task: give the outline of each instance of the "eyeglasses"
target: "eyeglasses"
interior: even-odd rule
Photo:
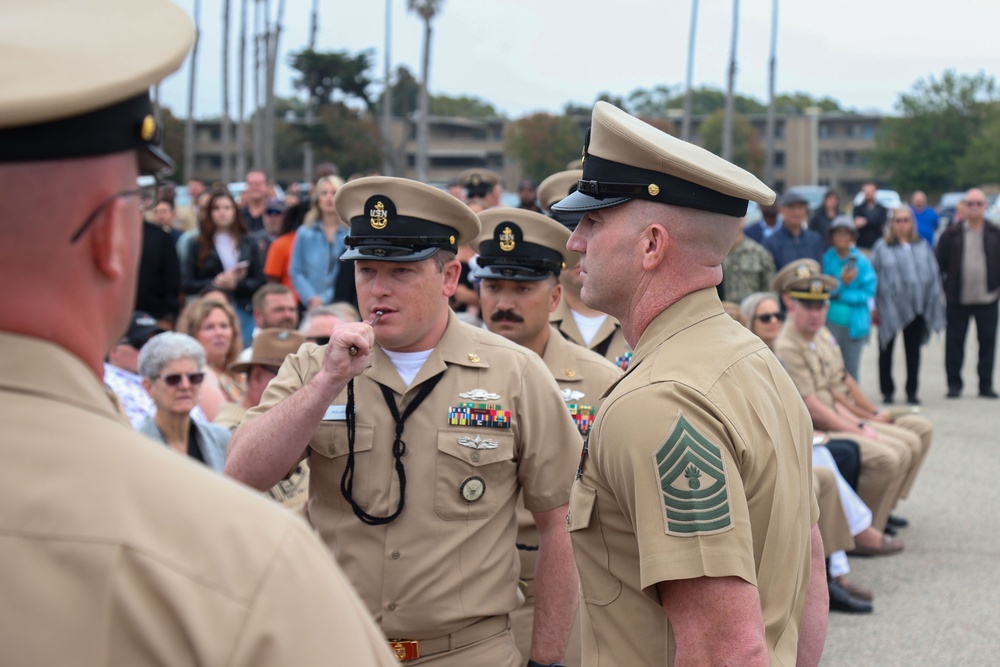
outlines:
[[[123,197],[138,196],[142,200],[145,207],[151,208],[157,204],[158,184],[157,179],[152,176],[144,175],[138,177],[136,189],[119,192],[108,197],[99,204],[70,238],[70,243],[74,244],[79,240],[107,206],[118,199]]]
[[[156,379],[162,379],[167,386],[174,387],[179,386],[182,380],[186,378],[190,385],[195,386],[200,385],[203,381],[206,373],[200,372],[193,373],[183,374],[183,373],[163,375],[156,376]]]
[[[895,217],[894,219],[893,217],[893,222],[898,223],[905,223],[912,222],[912,219],[908,217]]]
[[[314,336],[310,337],[306,337],[307,342],[312,342],[320,346],[328,344],[330,340],[330,336]]]
[[[756,316],[756,319],[765,324],[769,324],[772,320],[772,318],[777,320],[779,322],[783,322],[785,319],[785,314],[781,312],[775,313],[767,313]]]
[[[978,201],[974,200],[972,201],[966,200],[964,203],[968,206],[978,207],[979,206],[985,206],[986,201]]]

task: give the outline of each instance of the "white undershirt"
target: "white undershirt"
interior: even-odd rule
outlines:
[[[393,352],[382,349],[393,363],[397,371],[408,387],[410,386],[424,364],[431,354],[433,349],[429,350],[409,353],[399,352]]]
[[[582,315],[575,311],[571,311],[578,328],[580,331],[585,344],[589,346],[607,317],[609,315],[603,314],[591,317]]]
[[[230,235],[226,233],[216,233],[213,239],[214,245],[223,266],[224,270],[230,270],[239,260],[239,253],[234,238]]]

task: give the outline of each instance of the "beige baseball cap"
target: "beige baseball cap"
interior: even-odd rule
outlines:
[[[482,224],[482,233],[471,245],[479,254],[476,260],[478,267],[474,272],[475,278],[523,281],[535,281],[558,275],[564,269],[576,266],[580,256],[568,250],[566,246],[571,232],[560,223],[544,215],[529,210],[506,207],[491,209],[481,212],[478,216]]]
[[[0,5],[0,113],[0,162],[21,162],[99,156],[138,148],[142,172],[161,174],[172,168],[172,162],[159,148],[162,130],[154,118],[148,89],[181,66],[194,39],[193,21],[177,5],[167,0],[45,0],[4,0]]]
[[[434,187],[410,179],[379,176],[371,176],[350,181],[337,191],[334,204],[342,223],[350,227],[350,234],[346,240],[347,249],[340,259],[345,261],[362,259],[378,261],[413,262],[429,258],[442,249],[456,252],[458,246],[472,241],[480,233],[480,223],[474,212],[461,201]]]
[[[752,174],[704,149],[671,136],[632,116],[611,104],[599,101],[595,105],[584,148],[583,175],[576,191],[552,207],[554,211],[586,211],[614,206],[633,199],[640,199],[715,212],[736,217],[745,216],[749,199],[765,205],[773,203],[776,194]]]

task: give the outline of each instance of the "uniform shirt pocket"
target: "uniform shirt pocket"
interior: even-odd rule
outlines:
[[[445,520],[478,520],[490,518],[517,490],[517,471],[514,459],[514,437],[509,432],[482,428],[462,429],[452,427],[439,430],[436,467],[435,510],[439,517]]]
[[[587,603],[602,606],[612,603],[620,596],[622,589],[622,582],[610,573],[610,556],[598,512],[596,490],[576,479],[571,490],[567,525],[573,541],[574,552],[581,575],[582,600]]]
[[[322,479],[339,493],[340,483],[347,463],[348,441],[346,422],[340,421],[323,421],[320,425],[309,445],[314,456],[310,456],[311,476],[315,483]],[[372,468],[372,453],[374,438],[374,425],[356,425],[355,429],[353,486],[352,497],[363,509],[367,509],[370,499],[370,481],[374,472]]]

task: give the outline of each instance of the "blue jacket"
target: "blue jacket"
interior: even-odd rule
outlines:
[[[348,234],[348,228],[340,227],[335,235],[333,243],[328,242],[322,222],[318,220],[310,224],[301,226],[296,233],[290,268],[290,274],[293,285],[300,299],[304,303],[314,296],[319,296],[325,304],[333,303],[337,278],[341,263],[339,259],[346,249],[345,239]]]
[[[870,260],[856,249],[852,248],[847,256],[856,258],[858,272],[857,277],[847,286],[842,285],[832,294],[827,321],[840,326],[847,327],[851,338],[857,339],[867,337],[871,327],[871,314],[868,302],[875,297],[877,286],[877,276]],[[842,270],[847,259],[842,260],[832,246],[824,254],[822,264],[824,273],[840,281]]]
[[[775,268],[776,272],[793,261],[804,258],[811,258],[821,264],[824,245],[823,241],[817,233],[804,227],[798,237],[793,236],[783,224],[779,229],[764,241],[763,245],[771,254],[774,259]]]

